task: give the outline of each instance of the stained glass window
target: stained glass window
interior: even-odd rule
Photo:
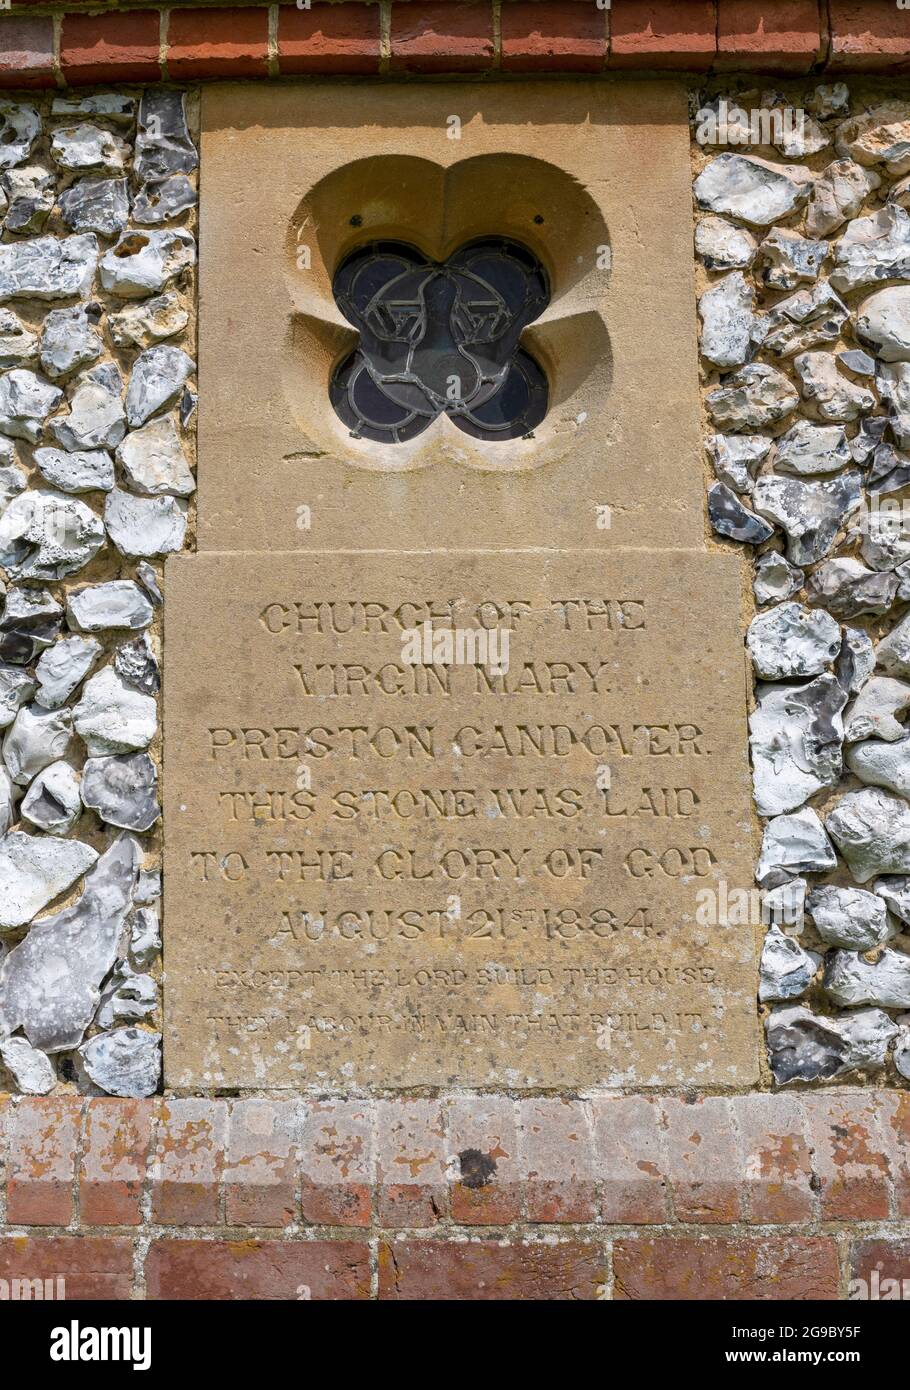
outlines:
[[[357,348],[336,367],[330,386],[331,404],[354,436],[395,444],[416,437],[443,411],[463,432],[491,442],[529,435],[547,413],[548,383],[542,368],[518,342],[524,328],[541,314],[550,299],[546,270],[524,246],[504,238],[488,238],[467,243],[443,262],[435,262],[407,244],[389,241],[373,242],[347,256],[334,277],[333,292],[343,315],[361,334]]]

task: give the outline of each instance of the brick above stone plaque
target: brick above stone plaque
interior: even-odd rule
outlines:
[[[630,551],[607,558],[592,553],[208,554],[169,561],[165,708],[166,1078],[171,1087],[383,1090],[429,1086],[539,1087],[745,1085],[755,1081],[758,1056],[753,929],[698,924],[699,893],[750,885],[750,827],[738,562],[731,557],[681,551]]]

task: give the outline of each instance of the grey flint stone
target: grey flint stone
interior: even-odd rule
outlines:
[[[82,894],[73,905],[33,925],[23,941],[12,950],[0,966],[0,1022],[9,1032],[21,1027],[33,1045],[51,1053],[79,1046],[99,1004],[101,985],[114,966],[138,875],[139,851],[132,837],[123,833],[98,860],[85,878]],[[58,847],[74,844],[70,841],[54,841]]]

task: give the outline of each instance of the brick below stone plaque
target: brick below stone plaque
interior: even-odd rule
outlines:
[[[738,563],[731,557],[683,551],[629,551],[609,556],[583,553],[215,554],[173,558],[168,567],[166,690],[166,1076],[172,1087],[406,1088],[450,1085],[530,1087],[746,1085],[755,1080],[758,1055],[753,931],[697,924],[698,892],[718,882],[749,886],[751,859]],[[433,665],[430,643],[451,641],[462,663]]]

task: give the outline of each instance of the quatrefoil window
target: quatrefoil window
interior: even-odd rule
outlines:
[[[546,270],[524,246],[503,238],[488,238],[467,243],[442,262],[432,261],[410,245],[391,241],[374,242],[348,255],[335,274],[332,290],[340,310],[361,335],[358,346],[336,368],[329,387],[332,405],[353,436],[397,444],[415,438],[443,413],[463,432],[485,441],[507,440],[528,435],[545,418],[549,388],[543,369],[519,343],[522,330],[542,313],[551,297]]]

